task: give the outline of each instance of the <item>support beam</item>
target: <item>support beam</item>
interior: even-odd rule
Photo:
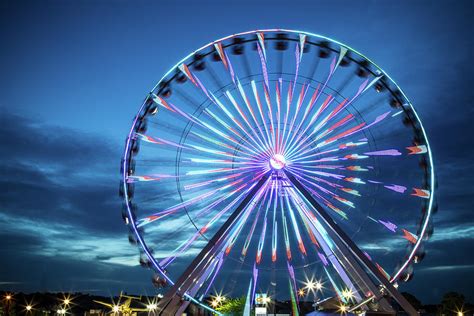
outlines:
[[[206,268],[215,257],[216,252],[217,252],[233,226],[239,217],[268,179],[271,173],[267,171],[260,179],[254,187],[250,191],[236,208],[226,221],[208,242],[205,246],[181,275],[170,289],[166,293],[164,297],[159,301],[158,305],[159,315],[166,316],[174,316],[180,308],[184,296],[192,287]]]
[[[407,301],[367,257],[357,246],[354,242],[335,222],[331,217],[304,186],[287,170],[283,169],[286,176],[297,190],[300,192],[313,207],[319,216],[323,219],[326,224],[345,245],[350,250],[354,257],[360,261],[376,278],[380,282],[381,282],[388,292],[407,313],[411,316],[417,316],[418,314],[411,304]]]

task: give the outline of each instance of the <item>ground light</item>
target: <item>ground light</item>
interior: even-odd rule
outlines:
[[[315,281],[311,280],[307,282],[306,281],[305,287],[310,290],[314,291],[315,290],[321,290],[323,288],[323,284],[319,281]]]
[[[339,311],[341,314],[345,314],[346,313],[348,309],[347,306],[342,304],[341,306],[340,304]]]
[[[156,303],[152,303],[147,305],[147,308],[149,311],[153,311],[157,309],[157,305]]]
[[[344,298],[348,299],[352,299],[354,295],[352,291],[353,290],[348,289],[343,291],[342,290],[342,294]]]

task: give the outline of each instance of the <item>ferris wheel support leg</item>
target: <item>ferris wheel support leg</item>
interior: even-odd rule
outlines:
[[[357,260],[361,262],[375,277],[384,287],[387,291],[389,295],[393,297],[398,304],[411,316],[415,316],[419,315],[415,309],[398,291],[389,281],[366,256],[350,237],[337,225],[331,217],[324,209],[314,198],[308,190],[289,172],[283,169],[286,176],[294,186],[306,199],[313,207],[317,213],[331,230],[342,242]]]
[[[336,257],[347,272],[355,281],[362,289],[365,294],[368,290],[374,295],[374,299],[378,301],[379,306],[379,310],[396,314],[393,308],[383,296],[377,287],[372,280],[363,269],[357,261],[353,259],[353,256],[350,252],[345,246],[338,238],[334,238],[334,232],[329,232],[332,239],[337,246],[336,253],[335,252]],[[359,304],[361,308],[367,308],[365,304]]]
[[[251,189],[229,217],[201,251],[188,266],[186,269],[158,303],[158,315],[165,316],[176,316],[182,305],[188,303],[184,299],[187,292],[195,286],[197,281],[215,257],[215,255],[221,248],[222,243],[226,240],[231,229],[245,209],[250,204],[257,193],[267,181],[271,173],[269,172],[262,176],[255,186]]]

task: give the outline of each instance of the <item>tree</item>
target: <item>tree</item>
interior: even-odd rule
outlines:
[[[236,316],[238,315],[242,315],[244,310],[246,299],[245,297],[241,297],[239,298],[229,298],[224,301],[220,306],[216,308],[216,310],[223,313],[227,315],[232,315]]]
[[[422,304],[420,300],[415,297],[415,296],[411,294],[406,292],[403,292],[401,293],[405,298],[416,310],[420,310],[422,308]]]
[[[442,299],[441,304],[441,305],[438,311],[438,315],[452,315],[456,313],[457,312],[462,310],[465,303],[465,298],[462,294],[455,292],[449,292],[445,294],[444,295]]]

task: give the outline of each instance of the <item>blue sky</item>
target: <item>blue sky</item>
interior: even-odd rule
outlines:
[[[427,246],[427,258],[415,271],[415,279],[404,288],[413,292],[425,302],[436,302],[445,291],[457,289],[474,300],[469,288],[474,282],[474,255],[469,250],[474,240],[473,217],[471,196],[474,188],[472,182],[473,155],[470,119],[473,113],[472,66],[473,45],[470,33],[473,2],[415,1],[368,1],[356,3],[349,1],[242,1],[229,4],[221,1],[183,2],[71,1],[45,2],[1,1],[0,6],[0,37],[2,41],[0,52],[0,123],[2,191],[0,195],[0,255],[3,259],[0,271],[0,288],[18,290],[74,290],[113,293],[125,285],[132,291],[152,291],[149,283],[150,273],[136,266],[136,251],[129,246],[119,213],[121,203],[117,195],[120,155],[131,120],[144,96],[170,67],[194,49],[223,36],[252,29],[277,27],[309,31],[331,37],[351,46],[368,56],[390,74],[404,90],[418,111],[432,143],[439,184],[440,210],[435,219],[435,234]],[[428,281],[434,285],[423,291]]]

